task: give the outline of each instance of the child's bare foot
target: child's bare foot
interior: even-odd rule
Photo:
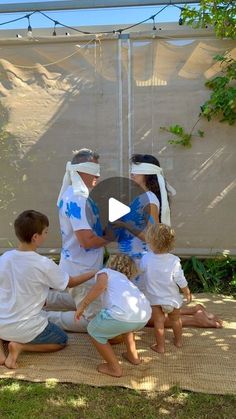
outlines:
[[[122,376],[122,371],[120,367],[115,368],[110,366],[108,363],[101,363],[103,364],[99,364],[97,368],[98,372],[118,378]]]
[[[138,365],[142,362],[140,358],[138,357],[133,356],[132,354],[128,354],[128,352],[124,352],[126,353],[122,353],[122,357],[129,362],[134,365]]]
[[[174,340],[174,344],[177,348],[181,348],[183,346],[182,341],[182,339],[177,339],[179,340],[175,339]]]
[[[14,369],[18,368],[18,364],[16,362],[19,355],[22,351],[23,345],[19,343],[15,342],[10,342],[8,346],[8,349],[9,353],[5,361],[5,365],[7,368]]]
[[[153,351],[154,351],[158,353],[163,354],[165,352],[165,348],[162,346],[155,344],[150,347]]]

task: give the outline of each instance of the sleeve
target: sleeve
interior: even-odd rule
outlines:
[[[51,288],[61,291],[66,289],[68,285],[69,280],[69,276],[68,273],[63,272],[61,268],[53,261],[50,259],[46,258],[47,260],[46,275],[47,281],[47,285]]]
[[[187,287],[188,285],[188,283],[184,275],[183,268],[182,270],[181,264],[179,258],[178,259],[175,264],[174,268],[173,275],[174,280],[179,287],[182,288]]]
[[[66,214],[70,221],[73,231],[84,230],[82,229],[87,229],[91,230],[92,228],[87,219],[88,213],[86,203],[87,199],[83,197],[79,196],[72,195],[70,200],[71,201],[67,202],[67,207]]]

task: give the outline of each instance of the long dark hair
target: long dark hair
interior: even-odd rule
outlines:
[[[160,217],[162,204],[161,197],[160,189],[156,174],[152,175],[153,174],[149,175],[144,175],[146,187],[152,192],[156,195],[160,203],[160,210],[159,219]],[[153,164],[159,167],[160,167],[160,165],[159,160],[155,157],[151,155],[147,154],[133,154],[131,158],[131,163],[135,164],[144,163],[148,163]]]

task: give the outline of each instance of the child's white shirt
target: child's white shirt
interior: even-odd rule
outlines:
[[[12,250],[4,253],[0,258],[0,338],[9,341],[14,341],[22,343],[26,343],[31,341],[45,329],[48,323],[46,313],[42,310],[49,291],[49,287],[59,290],[63,290],[67,287],[69,279],[69,275],[63,272],[55,262],[33,251],[26,251]]]
[[[144,293],[148,299],[151,305],[170,305],[176,308],[180,308],[183,302],[183,298],[178,287],[182,288],[186,287],[188,284],[185,277],[178,257],[170,253],[160,254],[155,254],[150,251],[141,258],[140,268],[143,273],[144,279],[143,283],[144,285]]]
[[[151,308],[147,299],[131,281],[123,274],[115,270],[106,268],[99,271],[96,275],[96,277],[101,273],[106,273],[108,278],[107,287],[101,297],[102,303],[102,308],[107,309],[112,318],[120,321],[133,322],[135,323],[146,322],[151,318]]]

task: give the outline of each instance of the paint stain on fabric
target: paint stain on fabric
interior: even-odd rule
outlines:
[[[67,211],[66,209],[65,213],[69,218],[74,217],[74,218],[81,219],[81,207],[78,206],[76,202],[72,202],[72,201],[68,203],[67,204]]]

